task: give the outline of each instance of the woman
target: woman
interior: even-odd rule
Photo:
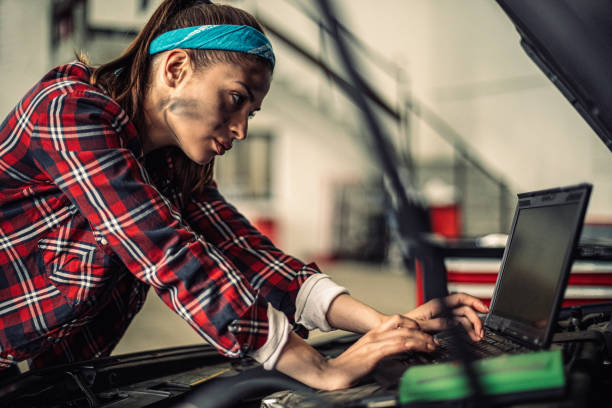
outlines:
[[[437,345],[426,331],[444,327],[444,321],[435,318],[440,305],[432,301],[405,315],[386,316],[352,298],[312,264],[306,265],[278,250],[220,196],[212,179],[213,159],[247,136],[248,119],[260,108],[269,88],[275,60],[270,43],[253,17],[238,9],[195,1],[166,0],[160,5],[136,39],[121,57],[94,70],[83,61],[56,67],[34,86],[6,119],[0,129],[0,365],[6,369],[28,358],[33,368],[109,355],[143,302],[148,288],[152,286],[162,300],[225,356],[238,357],[249,354],[269,369],[275,368],[315,388],[344,389],[367,372],[384,356],[407,350],[432,351]],[[366,334],[338,358],[325,360],[299,336],[314,328],[329,330],[337,328]],[[455,313],[476,341],[482,336],[482,326],[474,310],[485,312],[487,308],[475,298],[461,294],[448,297]]]

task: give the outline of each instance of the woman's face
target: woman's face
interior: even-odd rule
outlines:
[[[226,63],[218,63],[195,71],[188,65],[170,66],[163,71],[164,81],[169,85],[156,101],[154,109],[155,123],[163,129],[159,134],[156,147],[169,144],[178,146],[193,161],[203,165],[211,161],[215,155],[222,155],[231,148],[235,139],[242,140],[247,136],[248,121],[260,108],[263,100],[269,90],[272,72],[263,64],[251,64],[244,66]]]

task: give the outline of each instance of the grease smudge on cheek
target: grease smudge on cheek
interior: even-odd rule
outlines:
[[[199,103],[196,99],[178,98],[172,98],[167,104],[167,110],[174,115],[187,119],[196,120],[200,118],[199,107]]]

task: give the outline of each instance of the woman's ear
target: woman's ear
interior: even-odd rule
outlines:
[[[189,54],[184,49],[174,49],[169,51],[163,60],[163,64],[161,68],[161,73],[162,79],[165,85],[171,88],[175,88],[188,77],[192,74],[192,68]]]

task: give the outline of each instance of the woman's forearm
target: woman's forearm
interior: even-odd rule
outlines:
[[[364,333],[378,326],[383,321],[384,315],[381,313],[346,294],[341,294],[333,300],[328,309],[326,316],[328,322],[332,327],[357,333]]]
[[[328,364],[327,359],[318,352],[295,333],[291,332],[280,356],[276,364],[275,369],[303,383],[315,388],[329,390],[334,389],[326,375],[328,368]]]

